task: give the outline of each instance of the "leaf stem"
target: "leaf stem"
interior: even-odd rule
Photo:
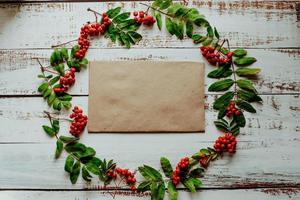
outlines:
[[[237,88],[237,80],[235,68],[234,64],[231,60],[231,65],[234,81],[234,92],[235,94],[234,97],[236,101],[238,99]],[[223,40],[226,41],[228,47],[229,53],[230,51],[230,47],[229,40],[227,39]]]

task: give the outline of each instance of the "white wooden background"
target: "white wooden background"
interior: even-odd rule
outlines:
[[[198,8],[219,31],[222,36],[228,37],[234,47],[246,47],[251,55],[257,57],[259,61],[255,65],[262,68],[262,73],[255,84],[264,101],[263,105],[256,105],[258,114],[246,114],[247,124],[238,140],[238,151],[234,157],[227,157],[212,164],[203,179],[204,187],[193,195],[181,190],[179,199],[188,199],[217,200],[226,199],[239,200],[300,199],[300,35],[300,2],[292,0],[268,0],[264,1],[248,0],[239,0],[197,1],[189,1],[190,6]],[[113,198],[106,191],[94,189],[99,183],[95,178],[92,185],[87,185],[80,178],[77,185],[71,185],[63,170],[64,158],[57,160],[53,158],[55,142],[47,137],[40,128],[42,124],[47,123],[47,119],[43,117],[42,111],[49,108],[36,91],[39,81],[36,77],[40,69],[32,57],[39,57],[46,64],[51,52],[50,46],[76,38],[81,24],[93,19],[93,15],[85,11],[89,7],[101,12],[118,5],[129,11],[143,9],[139,2],[116,2],[112,3],[82,2],[73,3],[63,2],[46,3],[41,2],[18,4],[0,3],[0,199],[33,199],[37,200],[48,199],[72,199],[81,200],[92,199],[107,200]],[[81,141],[94,147],[101,158],[114,158],[121,166],[134,169],[143,163],[158,167],[160,156],[168,156],[173,164],[177,163],[179,158],[193,153],[202,147],[210,146],[219,134],[213,125],[216,114],[211,105],[217,93],[207,93],[206,102],[208,106],[206,113],[206,134],[92,134],[84,133]],[[124,49],[103,38],[94,41],[87,56],[91,60],[117,60],[139,59],[172,60],[202,60],[198,48],[188,39],[181,41],[169,36],[165,31],[160,33],[156,27],[152,30],[144,29],[140,31],[145,38],[131,50]],[[73,102],[87,110],[88,86],[88,74],[87,70],[77,76],[76,86],[70,92],[75,96]],[[117,195],[116,199],[124,200],[149,199],[149,196],[140,197]],[[206,72],[210,71],[212,67],[206,66]],[[209,84],[212,80],[206,79],[204,83]],[[67,124],[64,124],[63,130],[67,131]]]

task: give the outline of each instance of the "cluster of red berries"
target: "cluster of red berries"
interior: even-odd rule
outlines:
[[[177,165],[175,170],[172,175],[172,181],[175,186],[179,184],[182,178],[187,174],[189,166],[189,158],[187,157],[185,157],[180,160],[180,161]]]
[[[214,147],[216,151],[217,152],[219,153],[224,152],[235,153],[236,149],[236,146],[237,142],[235,137],[228,132],[226,132],[224,136],[220,136],[215,142]]]
[[[77,137],[81,136],[80,135],[84,130],[87,124],[88,119],[86,115],[84,115],[82,109],[81,109],[77,106],[75,106],[73,110],[72,109],[73,113],[70,114],[70,117],[72,120],[70,127],[70,131],[69,131],[73,136]]]
[[[153,25],[156,21],[153,16],[147,15],[144,11],[140,11],[138,12],[137,11],[133,12],[133,13],[135,21],[139,24],[141,24],[149,26]]]
[[[207,60],[210,64],[215,66],[216,65],[220,66],[223,65],[230,63],[232,60],[233,52],[229,52],[225,55],[219,53],[219,51],[215,51],[217,50],[213,47],[209,46],[204,46],[200,47],[202,54]]]
[[[71,86],[75,83],[75,75],[76,69],[72,67],[73,68],[69,68],[71,69],[66,73],[65,74],[64,76],[60,77],[60,85],[62,86],[54,88],[53,87],[53,91],[57,94],[60,94],[66,92],[69,88]]]
[[[84,57],[90,45],[90,43],[88,39],[89,36],[97,36],[100,34],[104,34],[107,28],[111,23],[111,21],[105,12],[102,15],[102,21],[101,23],[95,22],[96,23],[91,23],[85,24],[82,28],[81,26],[80,36],[78,40],[78,44],[80,45],[80,49],[75,53],[76,58],[81,59]]]
[[[230,118],[230,117],[234,116],[238,116],[242,113],[241,112],[238,108],[235,107],[235,102],[232,101],[228,107],[226,109],[226,116]]]
[[[112,178],[115,179],[116,179],[118,174],[120,177],[124,177],[125,179],[126,184],[131,186],[131,190],[134,191],[136,191],[136,187],[135,185],[136,181],[135,174],[127,169],[117,168],[115,169],[110,169],[107,174],[107,176]]]

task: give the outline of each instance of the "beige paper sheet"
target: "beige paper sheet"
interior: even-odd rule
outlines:
[[[95,61],[89,63],[89,111],[88,132],[199,132],[204,131],[205,122],[204,115],[204,64],[199,62],[173,61]]]

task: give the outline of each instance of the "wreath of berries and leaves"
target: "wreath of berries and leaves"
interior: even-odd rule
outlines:
[[[147,11],[122,12],[121,7],[113,8],[104,13],[89,9],[95,16],[95,22],[89,22],[83,25],[78,39],[54,46],[54,50],[50,58],[49,66],[44,67],[39,60],[41,73],[37,76],[43,80],[38,89],[48,104],[55,110],[70,109],[72,96],[66,92],[75,84],[75,75],[88,65],[88,61],[85,56],[90,44],[90,40],[101,35],[128,48],[140,41],[143,37],[136,31],[142,26],[151,26],[156,23],[160,31],[164,25],[169,34],[174,35],[180,40],[186,37],[191,38],[195,44],[201,44],[200,51],[209,64],[217,68],[207,74],[207,77],[217,80],[209,86],[208,91],[213,92],[226,92],[214,101],[213,108],[219,112],[215,125],[224,135],[217,138],[213,146],[201,149],[191,156],[182,158],[174,169],[168,159],[164,157],[160,158],[161,170],[145,165],[138,167],[137,171],[132,171],[118,167],[114,161],[98,158],[94,149],[79,142],[79,139],[87,124],[88,118],[78,106],[74,106],[68,118],[62,118],[57,113],[44,112],[49,119],[51,125],[42,125],[43,130],[51,137],[56,139],[55,159],[58,159],[63,151],[67,152],[64,169],[68,173],[72,184],[76,183],[80,174],[85,181],[90,182],[93,176],[98,176],[105,186],[118,179],[134,192],[144,192],[149,191],[153,200],[163,200],[167,191],[170,200],[176,200],[178,196],[177,187],[180,183],[190,191],[195,192],[202,184],[200,179],[211,162],[227,154],[235,154],[237,142],[236,138],[240,132],[240,128],[245,126],[246,122],[244,112],[256,113],[255,109],[250,103],[262,101],[249,78],[254,77],[262,70],[258,68],[250,68],[249,66],[257,61],[254,57],[248,57],[245,49],[241,48],[231,51],[228,39],[221,39],[217,29],[212,26],[196,8],[187,8],[186,3],[174,3],[170,0],[156,0],[150,5],[140,3],[147,7]],[[69,131],[72,136],[59,135],[60,120],[67,120],[71,123]],[[70,51],[62,46],[77,41]],[[138,183],[135,178],[138,171],[144,179]],[[202,34],[204,29],[206,33]]]

